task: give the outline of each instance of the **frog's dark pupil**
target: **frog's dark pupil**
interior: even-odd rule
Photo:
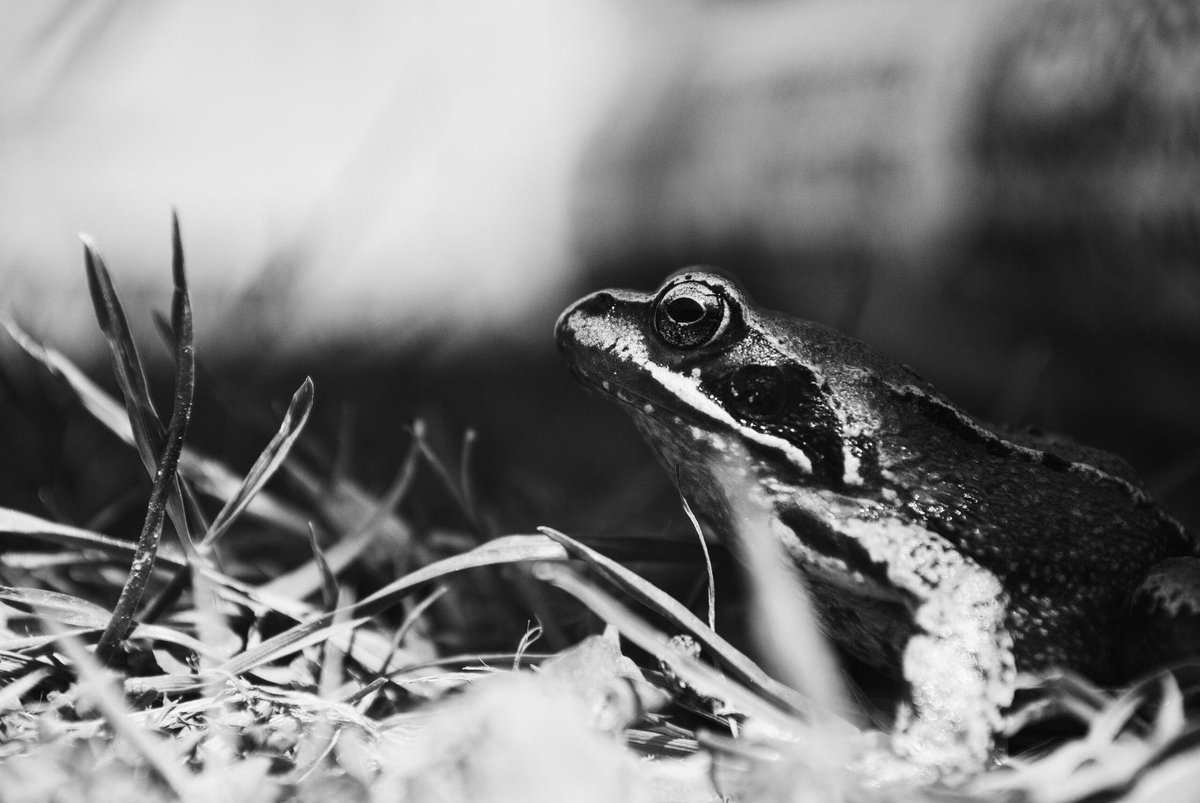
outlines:
[[[694,298],[683,296],[672,300],[667,305],[667,312],[671,319],[677,323],[683,325],[692,324],[702,319],[705,313],[705,307]]]
[[[748,365],[740,368],[733,374],[730,386],[732,401],[745,415],[756,418],[772,417],[781,414],[786,406],[787,394],[786,379],[783,372],[779,367],[771,365]]]

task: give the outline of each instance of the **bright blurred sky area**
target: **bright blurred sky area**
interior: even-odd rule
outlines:
[[[68,351],[95,350],[95,329],[86,295],[78,231],[94,236],[129,303],[164,308],[169,300],[169,213],[179,210],[194,292],[200,344],[213,337],[218,351],[227,332],[260,313],[301,341],[348,321],[364,335],[401,337],[410,332],[474,335],[505,332],[560,295],[573,266],[569,221],[572,183],[579,161],[625,76],[626,21],[620,9],[605,0],[466,0],[447,2],[103,2],[5,2],[0,10],[0,308]]]

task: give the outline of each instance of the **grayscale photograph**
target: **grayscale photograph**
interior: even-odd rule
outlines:
[[[0,803],[518,803],[1143,803],[1200,801],[1200,1],[1183,0],[0,0]]]

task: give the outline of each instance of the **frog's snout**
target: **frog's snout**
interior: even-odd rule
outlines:
[[[612,310],[615,304],[614,296],[609,291],[598,291],[581,298],[572,304],[559,315],[554,328],[555,341],[559,351],[569,355],[576,352],[580,345],[579,334],[594,324]]]

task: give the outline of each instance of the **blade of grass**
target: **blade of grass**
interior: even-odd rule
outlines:
[[[279,660],[309,645],[336,636],[330,630],[336,616],[343,614],[359,617],[349,621],[349,629],[360,627],[376,615],[397,603],[409,593],[441,578],[468,569],[484,566],[522,562],[567,560],[564,548],[545,536],[514,535],[500,538],[482,545],[469,552],[447,558],[414,571],[355,603],[346,611],[332,611],[297,625],[235,656],[213,670],[216,675],[237,676],[264,664]],[[176,677],[162,681],[152,678],[131,679],[126,685],[127,691],[152,690],[162,693],[182,693],[199,689],[208,678],[192,678],[188,684]],[[389,655],[386,647],[374,661],[364,652],[355,652],[355,659],[373,672],[378,672]]]
[[[86,530],[49,521],[33,515],[6,508],[0,508],[0,534],[25,536],[43,543],[49,543],[87,551],[95,551],[121,559],[128,559],[136,554],[135,544]],[[270,610],[299,621],[313,613],[312,607],[300,601],[276,596],[225,575],[211,567],[205,567],[202,573],[221,588],[223,598],[230,602],[260,611]],[[183,557],[163,544],[157,554],[157,563],[180,569],[187,565]]]
[[[109,346],[113,369],[123,393],[127,415],[131,424],[137,450],[147,470],[154,473],[164,442],[164,430],[151,399],[143,367],[135,345],[121,304],[104,261],[91,237],[82,233],[87,279],[97,320]]]
[[[459,487],[461,491],[462,499],[468,513],[469,519],[478,528],[481,522],[474,494],[473,483],[471,477],[475,446],[478,438],[477,433],[473,428],[468,428],[464,433],[460,457]]]
[[[40,542],[86,550],[93,550],[117,557],[128,557],[135,553],[134,545],[130,542],[93,532],[85,529],[57,523],[23,512],[0,507],[0,534],[25,536]],[[186,566],[183,556],[165,546],[160,552],[160,560],[174,567]]]
[[[495,532],[489,521],[482,517],[471,496],[469,463],[474,452],[476,433],[472,430],[466,430],[460,456],[461,464],[457,482],[454,474],[439,457],[427,440],[418,433],[414,433],[428,464],[447,492],[466,518],[472,535],[480,542],[487,542]],[[547,642],[564,648],[570,642],[557,618],[553,607],[542,593],[544,586],[530,581],[527,575],[517,575],[511,584],[516,593],[514,598],[510,595],[496,595],[497,603],[509,607],[511,615],[517,615],[520,609],[534,612],[544,629]]]
[[[157,482],[162,467],[159,463],[167,450],[167,438],[150,396],[143,366],[120,300],[103,259],[89,237],[81,234],[85,247],[85,267],[96,316],[109,348],[115,374],[124,399],[137,450],[152,481]],[[172,303],[172,321],[175,337],[176,382],[172,421],[186,430],[187,421],[175,418],[180,409],[179,393],[187,391],[186,413],[190,419],[191,402],[190,395],[194,389],[195,373],[190,299],[188,294],[178,217],[172,214],[172,268],[174,287]],[[182,492],[173,467],[165,496],[167,509],[189,561],[195,560]],[[192,510],[199,520],[202,516],[197,506]]]
[[[119,300],[103,262],[89,242],[85,247],[88,278],[98,319],[109,343],[115,369],[125,397],[130,419],[144,462],[148,450],[162,451],[152,475],[154,480],[144,522],[133,561],[110,620],[96,648],[97,659],[107,665],[114,660],[118,644],[128,632],[152,571],[168,506],[172,507],[172,516],[186,552],[190,544],[180,487],[176,480],[176,472],[191,414],[194,394],[195,372],[192,321],[177,218],[173,217],[173,270],[175,289],[172,306],[172,320],[176,337],[176,372],[172,414],[163,445],[161,427],[149,396],[144,374]]]
[[[200,690],[217,678],[241,675],[267,663],[279,660],[308,646],[330,639],[348,640],[347,635],[368,622],[376,614],[395,604],[408,593],[440,578],[470,568],[516,562],[566,560],[563,548],[544,536],[518,535],[497,539],[473,550],[427,566],[400,579],[349,607],[343,614],[355,617],[335,633],[331,626],[338,611],[327,613],[283,632],[228,660],[206,673],[188,676],[168,675],[126,679],[126,693],[186,694]],[[386,641],[368,652],[356,639],[353,653],[355,660],[376,673],[388,659],[389,651]]]
[[[97,320],[108,344],[114,371],[123,396],[136,448],[150,477],[155,481],[161,468],[160,461],[166,449],[167,432],[157,414],[149,390],[143,365],[120,300],[104,260],[90,237],[80,234],[84,244],[86,274]],[[172,267],[174,286],[172,305],[172,322],[175,337],[176,379],[174,410],[178,410],[182,379],[193,389],[195,373],[190,299],[188,295],[178,218],[172,214]],[[186,553],[190,553],[190,536],[182,495],[172,475],[167,501],[170,513]],[[186,404],[189,418],[191,401]]]
[[[744,477],[730,470],[723,481],[726,488],[742,488],[730,494],[733,521],[737,523],[736,542],[742,546],[750,576],[750,599],[755,616],[751,618],[759,646],[775,659],[772,664],[788,683],[812,700],[813,714],[819,718],[827,715],[863,721],[844,684],[838,660],[826,636],[821,631],[805,585],[779,539],[771,537],[771,514],[762,505],[751,501],[755,496]],[[746,466],[750,465],[750,455],[742,454]],[[787,638],[779,639],[778,634],[787,634]]]
[[[296,626],[231,658],[214,670],[214,674],[238,676],[264,665],[269,664],[300,651],[309,646],[334,640],[335,636],[352,631],[372,620],[370,615],[350,618],[354,605],[346,609],[336,609],[307,624],[311,625],[320,622],[319,626]]]
[[[167,433],[168,442],[182,412],[181,432],[172,462],[177,465],[182,453],[182,448],[193,406],[196,375],[192,310],[190,301],[178,214],[172,210],[172,269],[173,287],[171,319],[175,337],[175,352],[176,378],[172,414]],[[189,562],[195,562],[199,559],[190,531],[185,503],[189,504],[196,521],[203,527],[204,515],[192,493],[185,493],[175,469],[167,486],[167,509]]]
[[[635,573],[598,552],[560,532],[544,527],[538,529],[562,546],[573,556],[584,560],[625,593],[675,622],[709,650],[713,657],[741,682],[781,707],[806,716],[810,711],[797,692],[769,676],[749,658],[716,633],[682,604]]]
[[[133,698],[138,698],[148,695],[180,696],[191,694],[204,689],[206,682],[221,679],[221,676],[213,674],[197,675],[190,674],[184,675],[166,673],[158,675],[140,677],[136,676],[124,678],[123,688],[126,695]]]
[[[0,653],[24,653],[23,658],[28,658],[37,653],[47,652],[47,645],[56,645],[61,638],[65,634],[80,638],[100,632],[100,628],[88,627],[80,627],[67,630],[60,630],[56,634],[16,637],[0,640]]]
[[[359,707],[360,701],[364,701],[369,696],[373,695],[388,683],[387,677],[377,677],[365,685],[354,691],[345,697],[342,701],[345,704],[354,706],[361,712],[369,707],[369,703]],[[2,698],[2,693],[0,693],[0,698]]]
[[[470,499],[466,495],[466,490],[458,484],[453,474],[436,453],[424,437],[423,432],[414,431],[414,436],[422,451],[429,466],[470,524],[474,535],[481,539],[486,537],[482,522],[478,520]],[[471,442],[475,439],[469,430],[464,438],[463,457],[469,457],[471,450]]]
[[[134,445],[132,430],[127,414],[117,402],[92,381],[62,353],[38,343],[19,326],[12,318],[0,313],[0,322],[13,340],[20,348],[55,375],[61,378],[75,393],[86,410],[103,425],[127,443]]]
[[[68,594],[34,588],[0,587],[0,601],[22,612],[36,615],[39,619],[49,619],[65,625],[78,627],[103,628],[109,619],[110,615],[109,611],[94,603]]]
[[[242,481],[237,491],[225,504],[200,542],[199,547],[203,550],[210,549],[227,531],[284,461],[308,420],[313,405],[314,385],[311,377],[307,377],[293,396],[279,428]]]
[[[96,565],[100,557],[79,552],[67,552],[52,554],[43,552],[23,551],[9,551],[4,553],[3,559],[0,565],[7,568],[19,568],[26,572],[34,572],[55,569],[71,570],[83,567],[91,567]]]
[[[342,686],[345,654],[334,640],[328,640],[322,646],[322,658],[317,687],[317,696],[329,700],[336,699],[336,692]],[[343,612],[334,619],[334,627],[341,627],[349,618],[348,611],[353,601],[353,591],[345,586],[335,588],[330,607]]]
[[[172,446],[177,419],[182,417],[182,427],[174,457],[176,464],[181,457],[183,436],[186,431],[192,407],[196,377],[192,313],[178,215],[172,211],[172,273],[174,285],[171,313],[171,326],[174,337],[177,372],[175,403],[168,433],[168,448]],[[204,642],[213,645],[225,645],[227,650],[240,639],[232,632],[219,604],[222,589],[203,571],[191,571],[192,603],[197,615],[197,633]],[[201,554],[197,549],[189,532],[187,510],[191,511],[201,530],[207,529],[206,519],[193,490],[179,480],[176,474],[168,484],[167,509],[175,524],[178,535],[190,563],[202,569],[215,563],[207,553]],[[214,661],[205,653],[199,653],[201,670],[208,670]],[[168,605],[169,595],[156,602],[163,606]]]
[[[350,534],[337,541],[327,552],[325,557],[334,575],[339,574],[357,558],[375,539],[386,523],[401,524],[394,512],[410,489],[422,454],[417,439],[423,430],[423,424],[418,421],[413,424],[414,439],[396,478],[383,498],[379,500],[370,516]],[[313,560],[263,585],[264,590],[284,596],[299,599],[306,598],[317,587],[320,580],[319,568]],[[409,533],[401,546],[416,546]]]
[[[406,636],[429,607],[448,592],[448,586],[443,585],[436,588],[408,612],[400,626],[396,630],[391,640],[389,653],[379,671],[379,675],[385,675],[392,659]]]
[[[135,640],[144,639],[151,642],[172,644],[192,651],[202,658],[206,657],[217,661],[224,660],[227,656],[208,644],[185,633],[170,627],[159,625],[138,624],[129,635],[128,639]]]
[[[128,631],[152,571],[167,509],[167,497],[171,492],[183,439],[191,409],[191,396],[189,388],[185,393],[176,392],[177,414],[173,415],[167,442],[150,498],[146,516],[129,573],[113,611],[111,620],[96,648],[97,656],[104,663],[112,663],[118,644]]]
[[[622,635],[674,669],[681,678],[701,693],[725,701],[736,709],[772,725],[784,733],[803,732],[804,725],[786,710],[782,710],[772,701],[695,659],[671,647],[668,636],[650,625],[596,585],[587,582],[568,566],[542,563],[534,567],[534,576],[553,585],[575,598],[606,622],[617,627]]]
[[[706,597],[707,601],[707,623],[710,629],[715,631],[716,625],[716,597],[715,580],[713,566],[707,543],[698,520],[684,496],[680,494],[680,500],[685,513],[691,524],[699,542],[703,554],[707,589]]]
[[[531,650],[532,646],[540,640],[544,633],[544,629],[539,623],[532,625],[527,624],[526,630],[517,646],[513,659],[512,666],[513,671],[518,670],[524,655]]]
[[[1160,690],[1161,698],[1152,725],[1152,741],[1157,744],[1164,744],[1184,731],[1187,725],[1187,719],[1184,704],[1184,696],[1174,675],[1165,672],[1160,679]]]
[[[416,589],[441,578],[471,568],[508,563],[542,560],[564,560],[566,556],[564,549],[547,538],[536,536],[509,536],[489,542],[466,553],[456,555],[428,565],[397,580],[354,604],[350,613],[370,617],[382,612]],[[333,611],[290,629],[237,656],[223,669],[236,675],[247,670],[242,666],[255,666],[264,662],[264,657],[270,655],[274,661],[283,655],[276,652],[279,648],[329,626],[339,612]]]
[[[57,621],[72,627],[69,631],[57,630],[55,634],[23,637],[0,640],[0,651],[16,651],[38,649],[59,642],[64,635],[69,635],[89,644],[93,637],[101,634],[108,617],[106,611],[104,620],[96,624],[84,622],[79,626],[62,618],[46,617],[52,621]],[[129,634],[129,639],[143,639],[150,642],[172,644],[194,652],[199,656],[211,658],[218,662],[228,658],[203,642],[175,629],[158,625],[139,625]]]
[[[437,561],[394,581],[358,602],[355,609],[374,614],[385,610],[413,589],[445,576],[469,569],[484,566],[534,561],[559,561],[567,559],[567,551],[548,537],[537,535],[509,535],[488,542],[467,552]]]
[[[0,323],[20,348],[66,384],[92,416],[126,444],[136,446],[134,434],[128,417],[119,403],[91,380],[63,354],[36,342],[10,318],[0,313]],[[180,461],[180,472],[208,495],[223,501],[233,498],[242,484],[241,479],[222,464],[191,448],[185,448]],[[250,503],[247,512],[271,523],[283,531],[301,537],[307,537],[307,519],[265,491],[258,494]]]
[[[434,659],[399,669],[391,670],[389,674],[393,678],[398,675],[420,672],[435,668],[457,667],[463,670],[492,671],[495,665],[510,664],[514,667],[532,666],[552,657],[555,653],[536,653],[496,652],[494,653],[466,653],[440,656]]]
[[[310,525],[310,544],[313,554],[313,558],[318,569],[321,580],[320,584],[323,604],[325,612],[337,609],[338,589],[337,581],[328,564],[317,540],[315,528]]]

